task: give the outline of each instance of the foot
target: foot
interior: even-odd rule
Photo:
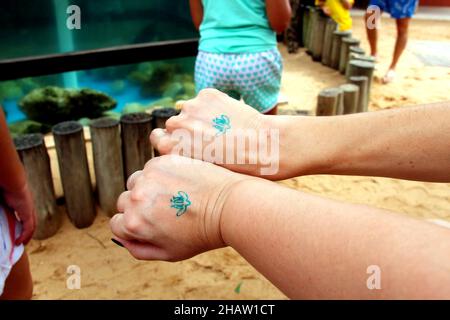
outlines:
[[[390,83],[394,81],[396,76],[396,72],[392,69],[389,69],[385,76],[383,77],[382,81],[385,85],[386,84]]]

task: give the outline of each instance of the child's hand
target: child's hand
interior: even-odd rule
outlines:
[[[330,14],[331,16],[331,12],[328,6],[324,6],[323,5],[322,10],[325,14],[329,16]]]
[[[184,102],[181,113],[177,116],[171,117],[166,123],[166,130],[158,129],[153,130],[150,137],[152,145],[162,154],[177,154],[219,164],[233,171],[257,176],[264,175],[271,175],[270,179],[276,176],[270,169],[275,165],[278,170],[278,141],[274,142],[274,133],[270,137],[268,130],[272,128],[273,116],[265,116],[248,106],[215,89],[207,89],[201,91],[197,97],[191,100]],[[261,150],[252,146],[259,146],[263,143],[269,143],[272,147],[271,152],[264,156]],[[250,133],[254,135],[254,139],[246,138],[246,142],[241,149],[236,137],[249,137]]]
[[[350,10],[352,7],[352,3],[350,1],[346,0],[341,0],[341,2],[343,6],[346,10]]]
[[[120,196],[117,204],[119,213],[112,218],[110,223],[112,231],[116,239],[126,247],[135,258],[143,260],[157,260],[176,261],[189,258],[205,251],[225,246],[221,233],[220,223],[223,208],[231,192],[236,185],[246,180],[253,179],[227,170],[209,163],[188,158],[171,155],[151,159],[145,166],[144,170],[134,173],[127,182],[127,191]]]
[[[5,191],[3,195],[6,205],[14,211],[15,211],[22,224],[22,232],[20,236],[16,241],[16,245],[22,244],[27,244],[31,238],[33,234],[36,227],[36,213],[32,197],[27,185],[26,185],[18,192],[13,192]]]

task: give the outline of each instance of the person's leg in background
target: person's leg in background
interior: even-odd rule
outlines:
[[[17,262],[12,268],[5,282],[5,286],[2,295],[0,296],[0,300],[28,300],[32,298],[33,288],[32,276],[31,275],[29,263],[28,256],[25,251]]]
[[[387,0],[371,0],[365,14],[365,24],[368,42],[369,42],[371,56],[376,58],[378,53],[377,49],[378,35],[378,30],[381,19],[381,15],[388,5]]]
[[[387,73],[383,79],[383,82],[386,83],[390,82],[394,79],[395,75],[395,70],[398,62],[403,52],[406,47],[408,38],[408,33],[410,18],[402,18],[400,19],[396,19],[397,35],[393,56],[391,64]]]
[[[395,76],[395,70],[400,57],[404,51],[406,47],[408,39],[408,31],[411,18],[414,14],[417,8],[418,4],[418,0],[392,0],[393,4],[391,12],[391,16],[396,19],[397,35],[393,56],[391,64],[388,71],[384,77],[383,80],[384,83],[388,83],[394,80]]]
[[[291,10],[292,8],[292,14],[290,24],[288,28],[285,32],[285,40],[288,49],[288,53],[295,53],[298,51],[299,43],[299,37],[302,35],[298,32],[301,22],[300,0],[290,0]]]

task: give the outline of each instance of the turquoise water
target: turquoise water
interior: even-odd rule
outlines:
[[[117,101],[117,106],[111,111],[121,112],[127,103],[137,103],[146,105],[162,97],[159,96],[149,97],[143,97],[140,92],[140,87],[131,83],[127,80],[124,80],[124,88],[119,93],[112,89],[113,85],[116,80],[113,81],[109,80],[98,80],[87,76],[84,80],[78,80],[79,88],[89,88],[101,91],[109,95]],[[2,105],[7,113],[6,119],[8,123],[12,123],[23,120],[26,120],[26,116],[20,109],[18,105],[19,100],[15,99],[4,99]]]
[[[112,110],[121,113],[126,104],[133,103],[148,104],[162,97],[159,96],[151,97],[142,97],[139,86],[134,85],[127,80],[124,80],[124,87],[119,94],[111,88],[111,81],[102,81],[91,77],[87,77],[78,82],[80,88],[90,88],[102,91],[114,98],[117,102],[117,106]],[[9,99],[8,100],[4,100],[2,104],[7,114],[7,122],[12,123],[26,119],[26,117],[19,108],[17,99]]]
[[[40,1],[18,0],[0,0],[0,20],[2,24],[0,31],[0,60],[39,55],[61,53],[73,51],[98,49],[109,47],[159,41],[193,38],[198,37],[190,17],[188,0],[171,0],[169,6],[166,0],[143,1],[139,0],[52,0]],[[117,100],[117,107],[112,111],[121,112],[128,103],[135,103],[146,105],[166,95],[165,89],[153,90],[152,85],[158,86],[158,79],[162,78],[166,89],[173,80],[175,85],[193,82],[194,59],[190,57],[184,59],[168,60],[160,62],[169,65],[176,65],[176,71],[167,67],[167,75],[161,74],[165,72],[163,67],[153,79],[148,76],[150,70],[143,70],[140,80],[133,79],[133,73],[141,72],[142,64],[112,67],[93,70],[84,70],[56,75],[0,82],[0,103],[6,111],[8,123],[26,120],[26,116],[19,110],[18,102],[33,89],[49,86],[87,88],[98,90]],[[68,30],[66,26],[67,15],[67,4],[80,6],[81,14],[81,30]],[[172,95],[173,101],[183,95]]]

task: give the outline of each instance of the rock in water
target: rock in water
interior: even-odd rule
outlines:
[[[115,100],[103,93],[95,90],[89,89],[74,90],[57,87],[46,87],[33,90],[19,102],[20,109],[27,115],[28,119],[50,125],[56,124],[60,122],[65,121],[83,118],[95,118],[99,117],[106,111],[113,109],[117,104]]]

